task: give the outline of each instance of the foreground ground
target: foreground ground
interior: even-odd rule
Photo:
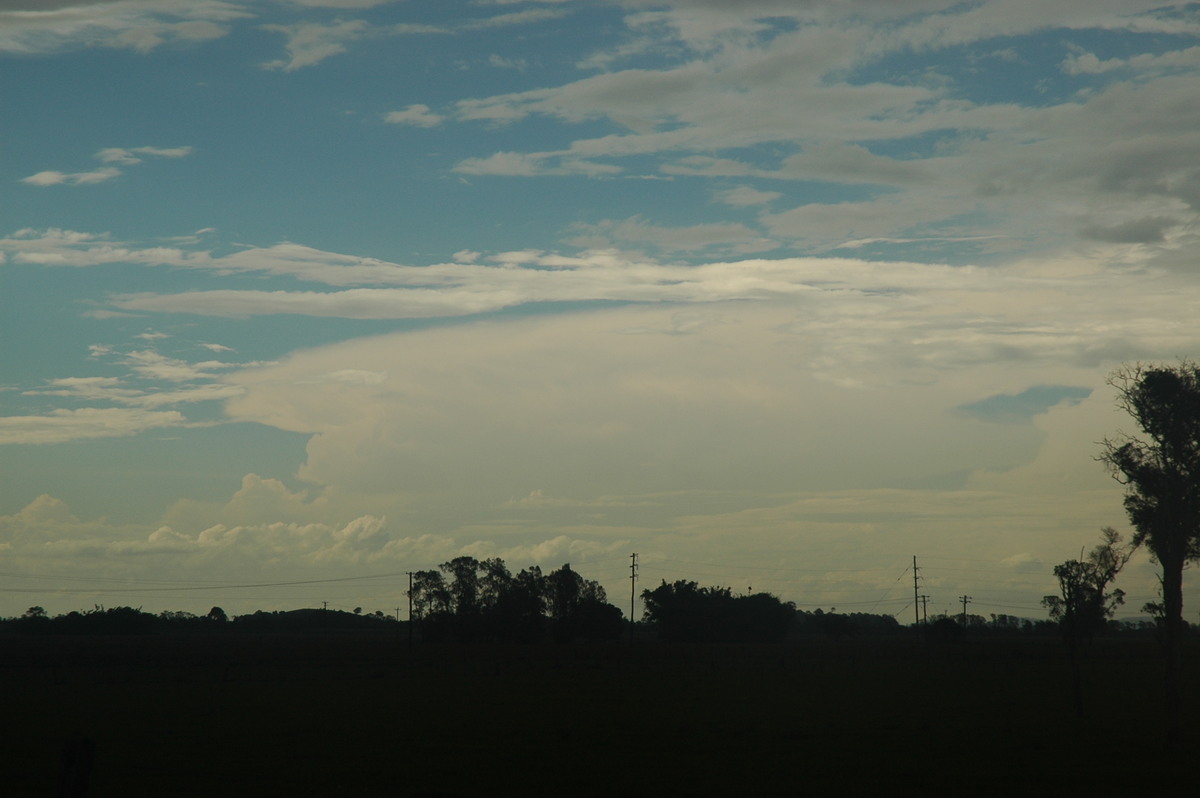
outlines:
[[[57,795],[64,745],[76,738],[95,743],[88,796],[654,795],[999,794],[1153,794],[1157,785],[1193,782],[1194,743],[1200,742],[1195,688],[1183,710],[1190,751],[1171,759],[1161,752],[1160,658],[1153,640],[1105,641],[1093,650],[1086,720],[1075,718],[1062,647],[1048,640],[978,640],[923,648],[909,640],[816,642],[771,646],[421,647],[390,636],[193,635],[184,637],[0,639],[5,738],[0,745],[0,796]],[[1193,654],[1185,683],[1198,687]]]

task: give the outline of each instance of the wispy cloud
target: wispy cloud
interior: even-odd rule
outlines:
[[[42,445],[89,439],[131,436],[148,430],[182,426],[188,422],[179,411],[158,411],[128,408],[84,408],[75,410],[57,409],[45,415],[29,416],[0,416],[0,444]]]
[[[121,170],[114,167],[103,168],[84,172],[68,173],[52,170],[44,171],[22,178],[21,182],[31,185],[42,187],[60,185],[89,185],[107,181],[122,175]]]
[[[230,22],[253,16],[243,3],[220,0],[116,0],[109,2],[98,0],[13,0],[0,9],[0,52],[24,54],[47,53],[83,47],[106,47],[148,52],[168,43],[197,43],[227,35]]]
[[[41,187],[59,185],[88,185],[107,181],[123,175],[123,171],[113,165],[85,172],[67,173],[59,171],[45,171],[23,178],[20,182]],[[181,158],[192,154],[194,150],[190,146],[170,148],[144,146],[130,149],[120,148],[105,148],[95,153],[95,158],[104,163],[115,163],[124,166],[136,165],[143,161],[143,156],[167,158]]]
[[[96,159],[106,163],[117,163],[123,165],[130,165],[141,163],[144,156],[171,158],[179,158],[188,156],[194,152],[194,148],[189,146],[168,148],[144,146],[132,148],[105,148],[96,153]]]
[[[281,33],[286,36],[287,58],[272,60],[263,64],[263,68],[288,72],[315,65],[332,56],[345,52],[349,43],[361,38],[369,32],[369,25],[364,21],[358,20],[332,22],[328,24],[307,22],[290,25],[264,25],[265,30]]]
[[[1027,16],[1016,3],[992,2],[970,7],[937,3],[918,9],[903,5],[863,9],[861,17],[831,25],[823,3],[797,8],[764,2],[761,18],[714,4],[677,4],[632,12],[625,19],[634,38],[652,30],[657,47],[676,45],[683,55],[654,68],[615,69],[554,86],[459,100],[452,112],[457,121],[512,125],[534,115],[569,126],[605,120],[624,132],[577,138],[566,148],[499,151],[462,158],[454,171],[474,176],[545,177],[642,171],[648,155],[656,156],[658,173],[673,176],[770,179],[790,186],[821,183],[860,188],[858,197],[801,204],[780,194],[766,208],[761,195],[721,194],[732,207],[763,207],[759,220],[771,238],[809,252],[822,252],[846,240],[943,240],[945,252],[984,252],[949,242],[992,241],[986,251],[1032,252],[1058,246],[1064,229],[1090,240],[1155,243],[1179,231],[1200,211],[1190,165],[1200,153],[1200,118],[1189,100],[1200,67],[1196,47],[1106,61],[1077,50],[1063,66],[1064,76],[1104,76],[1103,81],[1078,82],[1057,102],[1023,105],[964,90],[960,82],[899,80],[878,68],[883,59],[918,58],[995,38],[1050,30],[1155,31],[1195,37],[1200,26],[1190,14],[1164,15],[1153,1],[1074,8],[1050,3]],[[776,27],[762,21],[772,15],[802,24]]]
[[[445,120],[444,116],[432,112],[428,106],[423,104],[413,104],[402,110],[389,112],[384,116],[384,120],[389,123],[429,128],[438,126]]]
[[[773,191],[764,191],[745,186],[741,186],[736,188],[719,190],[713,193],[715,197],[719,202],[736,207],[746,207],[767,204],[783,196],[781,192]]]

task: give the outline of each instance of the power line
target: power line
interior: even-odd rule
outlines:
[[[170,592],[262,588],[347,582],[398,577],[404,573],[365,576],[258,583],[230,583],[203,585],[174,586],[166,585],[149,588],[128,588],[121,590],[85,589],[81,588],[59,589],[51,592],[65,594],[80,594],[110,592],[123,594],[134,593]],[[26,593],[33,592],[48,592],[43,589],[37,590],[30,588],[0,588],[0,592]],[[134,582],[139,585],[144,582]],[[82,577],[78,581],[84,581]]]

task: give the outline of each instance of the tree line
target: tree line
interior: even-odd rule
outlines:
[[[412,603],[412,614],[424,641],[493,642],[536,642],[549,639],[559,642],[616,640],[622,636],[624,622],[621,610],[608,602],[604,588],[597,582],[583,577],[566,564],[546,575],[536,564],[513,574],[501,558],[478,559],[468,556],[460,556],[440,565],[438,569],[413,572],[409,597]]]

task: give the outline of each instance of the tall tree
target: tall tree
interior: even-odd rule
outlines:
[[[1118,391],[1118,404],[1138,423],[1143,436],[1123,435],[1105,441],[1102,458],[1116,479],[1126,486],[1125,509],[1135,529],[1134,544],[1145,544],[1161,568],[1162,628],[1165,651],[1164,689],[1166,742],[1172,748],[1180,743],[1180,720],[1179,709],[1183,622],[1183,571],[1188,561],[1200,557],[1200,364],[1184,360],[1177,366],[1139,365],[1118,369],[1108,381]]]

